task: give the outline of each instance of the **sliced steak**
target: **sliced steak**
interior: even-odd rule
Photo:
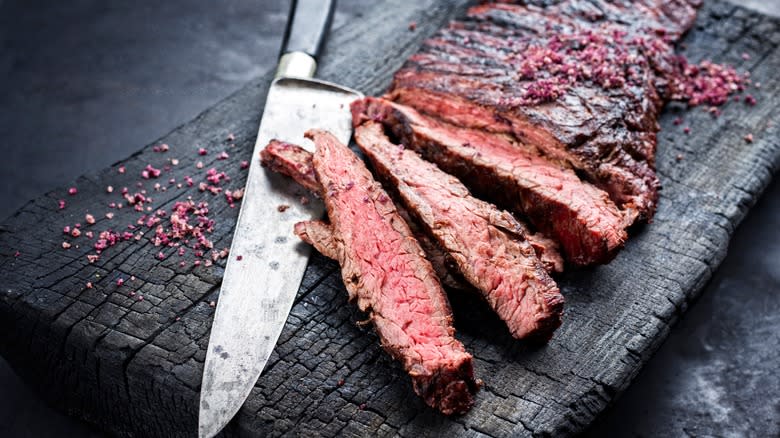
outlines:
[[[394,190],[406,208],[454,260],[464,278],[478,289],[491,307],[506,324],[515,338],[548,339],[561,322],[564,300],[557,286],[547,273],[530,243],[526,240],[523,228],[510,214],[472,196],[456,178],[445,173],[413,152],[391,143],[384,133],[382,125],[369,120],[355,129],[355,139],[360,148],[373,164],[375,169]]]
[[[312,154],[299,146],[273,139],[261,152],[261,164],[277,172],[291,177],[302,186],[308,189],[317,197],[322,197],[322,190],[313,171]],[[467,289],[471,288],[463,283],[459,272],[452,272],[446,253],[436,242],[432,241],[424,231],[420,229],[415,220],[408,213],[401,203],[395,202],[398,212],[410,227],[415,237],[420,243],[435,271],[444,285],[454,289]],[[517,226],[521,228],[522,233],[532,246],[547,272],[563,272],[563,260],[556,242],[540,233],[533,233],[521,221],[516,221]]]
[[[296,225],[295,232],[325,255],[339,261],[343,280],[351,300],[372,319],[383,346],[393,357],[400,361],[411,377],[415,392],[430,406],[445,414],[459,414],[470,410],[479,385],[473,376],[472,357],[455,337],[449,303],[433,270],[407,225],[396,211],[392,202],[359,158],[330,134],[324,131],[314,130],[307,133],[316,146],[312,167],[320,184],[330,224],[319,221],[302,222]]]
[[[625,209],[635,209],[643,219],[650,219],[656,208],[659,184],[654,168],[658,113],[665,97],[670,95],[669,76],[675,65],[672,42],[690,26],[695,16],[695,8],[685,1],[666,2],[646,0],[635,4],[627,1],[572,0],[553,3],[549,8],[507,4],[483,4],[470,9],[466,18],[453,22],[424,43],[396,74],[388,96],[393,100],[457,125],[510,134],[522,145],[534,147],[549,158],[571,166],[609,193],[613,200]]]
[[[421,115],[415,110],[383,99],[366,98],[353,104],[353,122],[358,125],[367,119],[381,121],[404,145],[413,149],[445,171],[458,177],[479,194],[494,199],[524,215],[540,230],[560,243],[568,260],[577,265],[589,265],[609,261],[627,238],[626,226],[634,219],[618,209],[605,192],[581,180],[570,170],[554,164],[515,145],[507,137],[473,129],[455,127]]]

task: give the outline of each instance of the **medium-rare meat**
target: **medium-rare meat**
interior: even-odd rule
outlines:
[[[404,145],[413,149],[445,171],[458,177],[479,194],[494,199],[526,216],[537,228],[560,243],[568,260],[578,265],[603,263],[611,259],[627,238],[626,227],[633,219],[619,210],[605,192],[579,179],[575,173],[516,146],[504,136],[473,129],[454,127],[424,116],[412,109],[383,99],[367,98],[353,103],[353,123],[358,125],[367,120],[381,121]]]
[[[328,132],[313,129],[306,134],[317,145],[313,160],[313,169],[320,186],[330,222],[309,221],[296,224],[295,232],[325,255],[339,261],[343,280],[351,300],[372,319],[383,346],[391,355],[401,362],[411,378],[415,392],[429,405],[446,414],[465,413],[473,404],[473,397],[479,385],[473,376],[472,357],[455,338],[449,303],[433,270],[404,220],[399,216],[388,196],[358,157]]]
[[[313,171],[312,154],[299,146],[277,140],[272,140],[260,153],[262,164],[274,171],[289,176],[305,188],[309,190],[317,197],[322,197],[322,190]],[[446,253],[437,243],[431,240],[425,232],[419,229],[416,222],[408,213],[401,203],[396,202],[397,211],[407,223],[424,250],[435,271],[444,285],[454,289],[466,289],[470,287],[462,283],[459,272],[451,272]],[[526,225],[515,219],[516,224],[530,243],[547,272],[563,272],[563,260],[556,242],[540,233],[532,233]]]
[[[464,19],[453,22],[425,42],[419,52],[411,57],[396,74],[388,98],[457,125],[510,134],[518,140],[518,146],[535,148],[549,159],[571,166],[605,191],[623,208],[636,210],[643,219],[650,219],[656,208],[659,184],[654,168],[658,113],[664,98],[670,95],[669,73],[674,69],[675,59],[671,43],[691,25],[696,10],[687,2],[644,1],[635,4],[625,1],[572,0],[557,2],[547,8],[507,4],[484,4],[471,8]]]
[[[454,260],[464,278],[478,289],[491,307],[505,323],[515,338],[548,339],[561,322],[564,300],[557,286],[547,273],[532,247],[526,239],[523,228],[510,214],[472,196],[456,178],[445,173],[412,151],[391,143],[378,122],[368,121],[355,129],[355,141],[377,171],[398,196],[405,207]]]

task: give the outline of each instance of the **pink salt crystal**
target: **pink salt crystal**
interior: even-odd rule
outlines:
[[[71,246],[70,242],[64,241],[62,243],[62,248],[65,249],[69,249]]]
[[[217,158],[220,160],[224,160],[228,158],[229,158],[229,154],[225,151],[224,151],[220,153]]]
[[[136,279],[136,278],[134,275],[130,277],[130,281],[135,281]]]
[[[748,143],[752,143],[754,140],[752,133],[748,133],[748,134],[744,136],[744,140]]]
[[[157,257],[156,255],[157,259],[161,260],[165,259],[165,256],[163,252],[158,252]]]
[[[690,134],[691,130],[692,129],[688,126],[686,126],[683,130],[685,134]]]
[[[673,120],[673,124],[676,126],[682,124],[682,118],[678,117],[677,117]]]
[[[169,150],[169,145],[167,144],[161,144],[159,147],[159,151],[161,152],[165,152]]]
[[[66,206],[66,202],[64,200],[60,199],[59,201],[58,199],[58,208],[61,210],[65,208]]]
[[[73,195],[77,194],[78,191],[76,187],[72,187],[68,189],[68,193],[69,195]]]
[[[209,306],[213,308],[213,307],[217,306],[216,305],[215,301],[210,301],[209,304]]]
[[[85,286],[87,289],[91,289],[93,288],[93,284],[91,282],[87,282]]]
[[[95,219],[93,215],[89,214],[86,214],[85,217],[85,221],[89,224],[93,224],[95,223]]]
[[[202,169],[204,166],[203,162],[202,161],[198,161],[196,164],[196,168],[198,169]]]
[[[184,261],[180,261],[179,265],[180,267],[184,267],[186,266],[186,262]]]
[[[147,164],[147,165],[141,173],[141,175],[144,179],[157,178],[161,175],[161,170],[153,167],[151,164]]]
[[[119,287],[121,287],[124,283],[124,279],[120,278],[119,277],[116,281],[116,285]]]
[[[69,234],[71,231],[71,227],[69,226],[65,226],[63,229],[63,233],[65,234]]]
[[[229,133],[231,134],[228,134],[227,139],[228,141],[232,141],[231,142],[235,140],[235,135],[233,133]]]
[[[175,166],[179,164],[179,160],[174,158],[170,160],[171,164],[171,165]]]
[[[73,228],[75,229],[72,229],[71,234],[73,237],[79,237],[81,235],[81,231],[77,228]]]
[[[114,189],[113,190],[113,186],[109,185],[106,189],[107,193],[112,193]]]
[[[744,52],[741,54],[741,58],[744,60],[750,60],[751,58],[750,54],[746,53],[748,52]]]
[[[243,256],[241,255],[237,255],[236,258],[237,261],[241,261],[243,258]]]
[[[247,169],[249,166],[249,162],[247,161],[241,161],[240,166],[241,169]]]
[[[198,155],[199,155],[203,156],[207,154],[207,150],[204,148],[199,148],[198,151]]]
[[[757,101],[752,95],[749,94],[744,97],[744,100],[747,105],[754,106],[756,105]]]
[[[130,291],[128,295],[131,296],[135,296],[136,294],[136,292],[134,291]]]
[[[109,212],[105,214],[105,217],[108,219],[112,219],[114,217],[114,213],[110,212]]]
[[[92,231],[87,231],[86,233],[85,231],[85,236],[90,239],[93,238],[93,234],[94,235]]]
[[[119,166],[117,170],[119,174],[124,174],[126,170],[125,166]]]
[[[99,260],[99,255],[89,254],[86,256],[90,264],[94,263]]]
[[[138,299],[139,301],[143,301],[144,299],[143,295],[139,295]]]
[[[201,262],[200,260],[196,260],[193,262],[194,266],[198,266],[202,263]]]
[[[14,257],[19,257],[21,255],[20,251],[17,250],[14,254]]]
[[[175,318],[175,321],[180,321],[181,318],[178,316]]]

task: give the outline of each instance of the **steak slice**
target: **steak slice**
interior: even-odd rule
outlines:
[[[277,140],[272,140],[260,153],[262,164],[274,171],[289,176],[320,199],[322,196],[322,189],[314,173],[311,153],[299,146]],[[460,272],[450,272],[446,258],[446,252],[424,232],[420,229],[416,222],[401,204],[396,202],[396,208],[403,219],[407,222],[415,237],[421,245],[438,276],[444,285],[454,289],[465,289],[469,288],[459,280]],[[515,219],[516,225],[521,228],[522,233],[532,246],[547,272],[563,272],[563,261],[556,242],[540,233],[532,233],[525,224]]]
[[[507,4],[481,4],[470,9],[466,18],[453,22],[425,42],[418,53],[412,56],[396,74],[388,98],[456,125],[510,134],[523,144],[537,149],[547,157],[572,167],[608,193],[623,209],[635,209],[643,219],[651,219],[657,205],[659,184],[654,167],[658,113],[671,92],[670,76],[677,63],[671,44],[694,22],[695,8],[685,1],[666,2],[650,0],[633,3],[626,1],[571,0],[534,3],[554,3],[548,8]]]
[[[579,179],[575,173],[552,163],[517,146],[503,136],[472,129],[455,127],[423,116],[413,109],[383,99],[367,98],[353,103],[353,123],[358,125],[367,119],[381,121],[404,145],[413,149],[429,161],[436,163],[442,170],[458,177],[476,192],[508,206],[527,217],[534,226],[560,243],[568,260],[577,265],[589,265],[609,261],[627,238],[626,228],[633,219],[630,212],[621,212],[603,191]]]
[[[394,188],[405,207],[454,260],[464,278],[478,289],[491,307],[506,324],[513,336],[519,339],[532,338],[547,340],[561,323],[564,299],[554,281],[549,276],[525,237],[524,228],[510,214],[471,196],[467,189],[456,178],[445,173],[413,152],[391,143],[378,122],[369,121],[355,128],[355,138],[358,145],[385,181]]]
[[[385,350],[401,362],[412,380],[414,390],[430,406],[445,414],[462,414],[471,408],[479,384],[473,377],[472,357],[455,337],[450,306],[430,263],[423,257],[421,249],[404,220],[399,216],[389,198],[358,157],[328,132],[313,129],[305,134],[317,145],[312,164],[318,182],[323,189],[322,194],[330,222],[309,221],[296,224],[295,232],[325,255],[339,261],[343,280],[351,300],[363,311],[368,313]]]

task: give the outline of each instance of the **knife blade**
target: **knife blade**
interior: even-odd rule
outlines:
[[[293,226],[298,221],[322,217],[322,205],[316,202],[302,205],[300,191],[285,178],[261,168],[258,157],[263,147],[273,138],[296,143],[313,152],[313,144],[302,136],[305,131],[312,128],[327,129],[345,144],[350,140],[352,128],[349,104],[362,96],[359,92],[327,82],[313,79],[316,63],[335,5],[334,0],[293,0],[276,77],[269,89],[251,161],[242,204],[222,282],[204,366],[199,407],[199,437],[212,437],[225,427],[242,406],[265,366],[284,326],[297,293],[308,261],[309,248],[292,235]]]

